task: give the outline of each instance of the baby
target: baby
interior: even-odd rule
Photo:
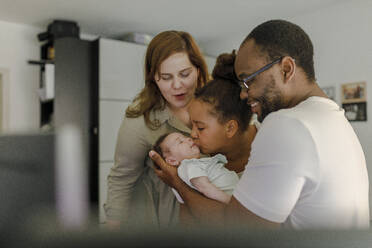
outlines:
[[[180,133],[174,132],[168,134],[162,135],[157,141],[154,146],[154,150],[160,154],[168,164],[178,166],[178,175],[186,184],[202,193],[207,197],[222,202],[227,203],[230,201],[233,190],[239,179],[236,173],[225,168],[224,166],[227,162],[225,155],[218,154],[212,157],[207,157],[201,158],[201,154],[198,146],[193,141],[191,138],[187,137]],[[172,189],[176,196],[178,201],[183,203],[183,201],[179,195],[178,192]]]

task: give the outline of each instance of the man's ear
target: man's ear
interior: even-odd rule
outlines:
[[[239,128],[238,122],[235,120],[229,120],[225,125],[225,132],[227,137],[230,138],[234,136],[237,132]]]
[[[180,162],[172,157],[168,157],[164,159],[166,160],[165,161],[169,164],[174,166],[178,166],[180,163]]]
[[[286,83],[288,82],[294,77],[296,69],[296,64],[294,59],[288,56],[284,56],[282,60],[282,69],[284,81]]]

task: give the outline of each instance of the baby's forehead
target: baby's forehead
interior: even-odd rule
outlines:
[[[170,152],[170,147],[174,147],[176,146],[178,142],[177,141],[178,139],[182,139],[182,137],[186,137],[180,133],[175,132],[167,135],[163,141],[164,142],[161,142],[160,146],[164,154]]]
[[[166,137],[166,141],[173,141],[180,138],[184,138],[185,137],[184,135],[180,133],[174,132],[175,133],[171,133]]]

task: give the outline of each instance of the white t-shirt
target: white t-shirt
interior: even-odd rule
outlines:
[[[311,97],[290,109],[283,109],[272,113],[265,118],[253,142],[250,158],[243,175],[236,187],[233,194],[236,199],[249,210],[259,216],[270,221],[281,223],[285,226],[296,229],[334,229],[369,228],[369,205],[368,196],[369,186],[365,158],[361,145],[350,124],[344,116],[344,111],[334,102],[328,99],[320,97]]]
[[[209,181],[221,190],[230,195],[232,195],[234,189],[239,180],[238,175],[233,171],[231,171],[223,166],[228,162],[225,156],[221,154],[214,155],[216,156],[196,159],[187,159],[183,160],[177,170],[179,177],[187,184],[192,188],[197,189],[191,184],[190,180],[197,177],[206,176],[208,177]],[[177,199],[180,203],[184,203],[182,199],[176,190],[172,189]]]
[[[258,131],[259,129],[261,124],[258,120],[258,117],[256,113],[254,113],[251,118],[249,125],[253,125],[255,126]]]

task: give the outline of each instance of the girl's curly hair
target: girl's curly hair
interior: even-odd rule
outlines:
[[[214,68],[212,74],[213,79],[210,81],[203,87],[197,90],[195,94],[195,99],[211,104],[213,106],[213,110],[212,114],[216,115],[220,123],[222,124],[232,119],[236,120],[239,125],[239,129],[242,133],[247,129],[252,115],[251,109],[247,105],[246,101],[240,99],[240,95],[241,87],[237,84],[234,72],[235,50],[230,53],[224,53],[218,56],[215,67]]]

